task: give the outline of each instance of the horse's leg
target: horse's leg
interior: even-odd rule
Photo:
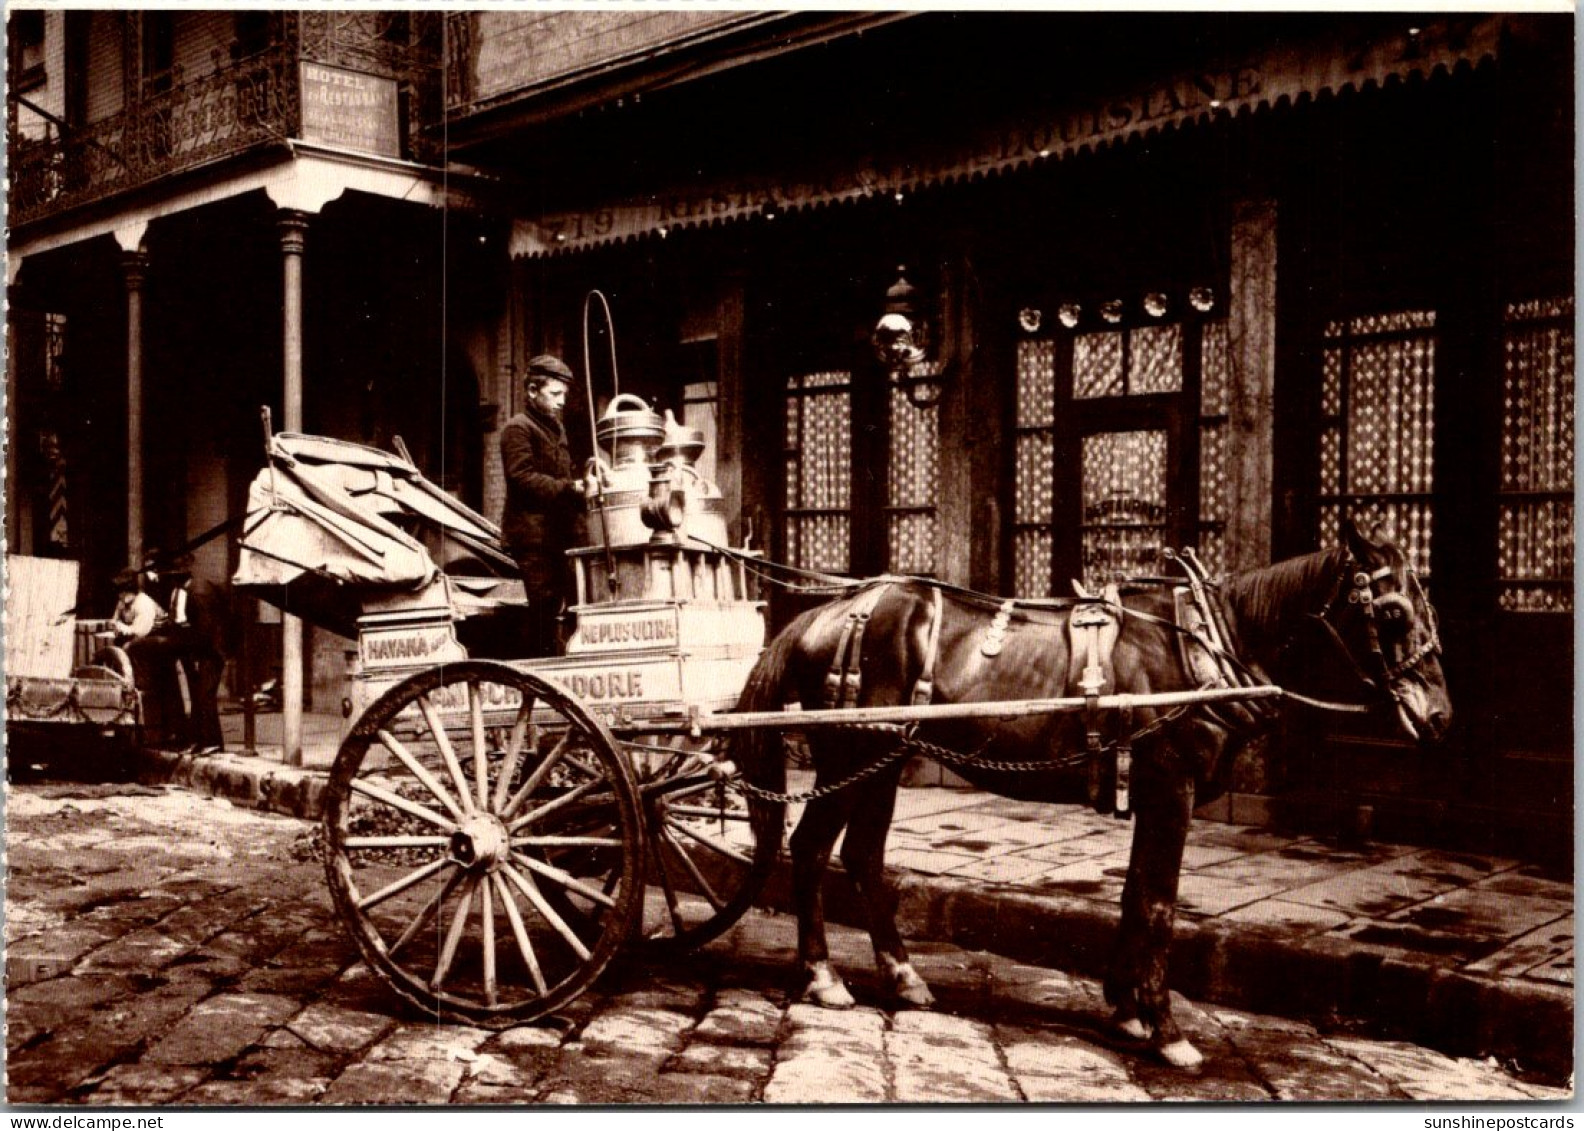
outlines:
[[[809,801],[790,840],[792,867],[793,899],[797,917],[799,957],[809,978],[805,996],[826,1008],[850,1008],[856,1002],[830,963],[823,914],[823,881],[836,839],[849,818],[853,800],[851,789]],[[836,778],[836,773],[828,773],[819,756],[819,742],[811,735],[810,746],[815,753],[816,787]],[[837,762],[845,767],[846,759]]]
[[[1105,985],[1106,999],[1117,1007],[1114,1020],[1123,1034],[1136,1039],[1147,1039],[1166,1061],[1176,1067],[1190,1069],[1200,1066],[1204,1057],[1183,1036],[1172,1017],[1167,970],[1182,857],[1193,806],[1194,788],[1191,776],[1163,768],[1154,757],[1136,762],[1133,799],[1135,828],[1122,904],[1122,916],[1117,957]]]
[[[897,895],[884,876],[885,848],[905,761],[901,761],[855,789],[856,795],[841,854],[846,870],[867,910],[869,929],[876,956],[876,964],[888,991],[903,1002],[920,1008],[931,1006],[935,1000],[924,980],[912,966],[895,921]]]

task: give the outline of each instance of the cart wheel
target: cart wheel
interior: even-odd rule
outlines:
[[[91,665],[109,669],[128,684],[134,683],[134,670],[128,653],[121,647],[114,645],[108,645],[99,649],[94,653],[90,662]]]
[[[536,675],[491,661],[466,661],[423,672],[392,688],[368,709],[342,744],[330,776],[325,814],[326,870],[334,901],[369,965],[402,996],[430,1015],[477,1024],[518,1023],[539,1018],[572,1000],[598,976],[633,930],[642,901],[642,821],[635,786],[609,732],[571,697]]]
[[[743,916],[768,882],[780,851],[785,806],[748,801],[736,786],[740,778],[733,772],[722,777],[710,744],[670,736],[622,741],[638,782],[644,809],[647,890],[642,918],[642,950],[652,958],[681,953],[703,946],[725,932]]]

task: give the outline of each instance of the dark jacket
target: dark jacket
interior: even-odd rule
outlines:
[[[211,658],[223,657],[230,652],[230,609],[227,591],[203,578],[194,578],[174,586],[167,608],[170,618],[168,627],[187,653]],[[186,624],[178,623],[175,614],[177,603],[176,592],[182,589],[186,591],[185,610]]]
[[[561,588],[565,577],[564,551],[583,542],[584,497],[575,482],[575,471],[565,431],[558,422],[530,409],[511,418],[502,429],[500,447],[506,482],[506,499],[502,519],[503,538],[508,553],[517,560],[531,589]]]

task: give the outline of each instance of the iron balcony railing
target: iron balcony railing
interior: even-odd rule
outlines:
[[[44,138],[23,138],[13,129],[10,141],[10,212],[12,225],[21,225],[153,182],[165,176],[296,135],[300,121],[298,54],[291,44],[280,44],[192,79],[175,74],[169,90],[145,94],[120,114],[66,132],[51,122]]]

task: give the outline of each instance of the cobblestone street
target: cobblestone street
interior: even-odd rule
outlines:
[[[1095,982],[943,945],[919,946],[916,963],[941,1000],[933,1012],[894,1012],[874,1006],[866,939],[852,930],[833,930],[834,957],[852,979],[860,1007],[837,1013],[795,1003],[790,919],[754,914],[702,956],[661,968],[623,960],[551,1023],[496,1032],[426,1022],[410,1015],[361,963],[332,911],[321,871],[307,850],[307,825],[162,787],[13,785],[7,805],[8,1102],[182,1105],[633,1103],[1140,1103],[1152,1101],[1526,1101],[1567,1099],[1569,1092],[1521,1078],[1495,1062],[1457,1060],[1418,1046],[1327,1032],[1290,1020],[1181,1002],[1177,1014],[1208,1059],[1202,1073],[1187,1076],[1101,1038],[1105,1009]]]

